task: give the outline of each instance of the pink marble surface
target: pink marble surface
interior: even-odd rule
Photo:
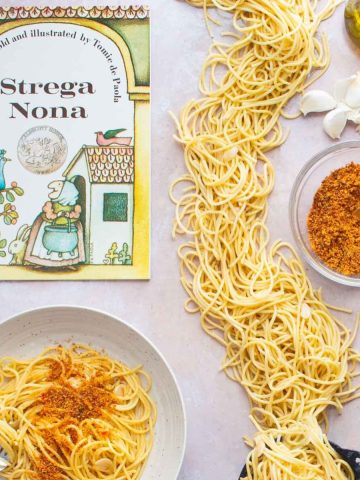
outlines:
[[[0,321],[23,310],[50,304],[73,304],[99,308],[116,315],[138,328],[156,344],[173,367],[184,395],[188,417],[188,444],[185,460],[179,480],[236,480],[248,450],[243,444],[242,436],[254,432],[248,417],[248,403],[245,395],[239,386],[229,381],[219,370],[224,350],[202,332],[197,316],[187,315],[183,309],[184,293],[179,283],[178,264],[176,253],[177,242],[172,241],[170,233],[174,210],[168,198],[168,186],[183,170],[182,152],[173,140],[174,126],[168,114],[169,109],[176,113],[187,100],[197,95],[197,79],[210,42],[202,18],[202,13],[177,0],[149,0],[152,10],[152,89],[153,94],[152,177],[152,278],[150,282],[28,283],[2,283],[0,287],[1,312]],[[270,154],[277,174],[276,186],[271,198],[269,221],[272,237],[292,241],[288,219],[288,203],[291,186],[302,165],[315,153],[333,143],[323,132],[320,118],[313,117],[290,122],[291,132],[285,145]],[[340,6],[334,16],[321,27],[329,33],[333,61],[329,70],[316,85],[330,90],[336,78],[356,73],[359,63],[359,53],[350,45],[343,27],[343,6]],[[346,407],[342,417],[333,414],[329,437],[345,446],[360,448],[358,440],[358,402]],[[359,290],[334,285],[309,269],[309,274],[316,287],[322,286],[325,296],[329,301],[359,310]],[[343,136],[343,140],[360,138],[350,125]],[[77,5],[82,2],[48,2],[53,5]],[[33,1],[22,0],[24,5],[45,4]],[[353,323],[353,317],[344,317],[350,327]],[[7,5],[15,5],[19,2],[7,1]]]

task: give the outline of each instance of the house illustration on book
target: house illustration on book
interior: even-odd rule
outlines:
[[[114,264],[132,264],[134,210],[134,148],[127,146],[111,146],[107,147],[95,146],[83,146],[70,163],[63,175],[74,183],[80,193],[79,200],[82,210],[80,220],[83,225],[86,263],[99,264],[109,263]]]

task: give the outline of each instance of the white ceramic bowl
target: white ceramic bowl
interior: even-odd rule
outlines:
[[[155,429],[155,439],[154,446],[143,474],[140,480],[176,480],[183,460],[186,438],[186,425],[184,405],[178,385],[170,368],[156,347],[140,333],[120,320],[102,312],[81,307],[63,306],[36,309],[22,313],[0,324],[0,357],[7,355],[23,358],[38,354],[45,347],[58,342],[64,344],[75,342],[89,344],[99,349],[105,349],[109,355],[122,361],[131,366],[142,364],[153,378],[153,388],[151,394],[157,405],[158,417]]]

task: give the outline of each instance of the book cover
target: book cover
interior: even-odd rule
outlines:
[[[149,8],[144,6],[59,8],[37,7],[0,8],[0,280],[64,280],[149,279],[150,243],[150,69]]]

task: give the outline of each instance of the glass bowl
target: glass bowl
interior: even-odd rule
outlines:
[[[307,218],[313,202],[314,197],[322,182],[331,172],[352,162],[360,165],[360,141],[350,141],[337,144],[326,149],[316,155],[302,168],[297,177],[291,192],[289,208],[290,208],[290,222],[293,234],[297,245],[306,261],[316,270],[325,277],[341,284],[356,287],[360,287],[360,275],[352,276],[346,276],[331,269],[322,262],[321,260],[311,249],[308,235],[307,222]]]

